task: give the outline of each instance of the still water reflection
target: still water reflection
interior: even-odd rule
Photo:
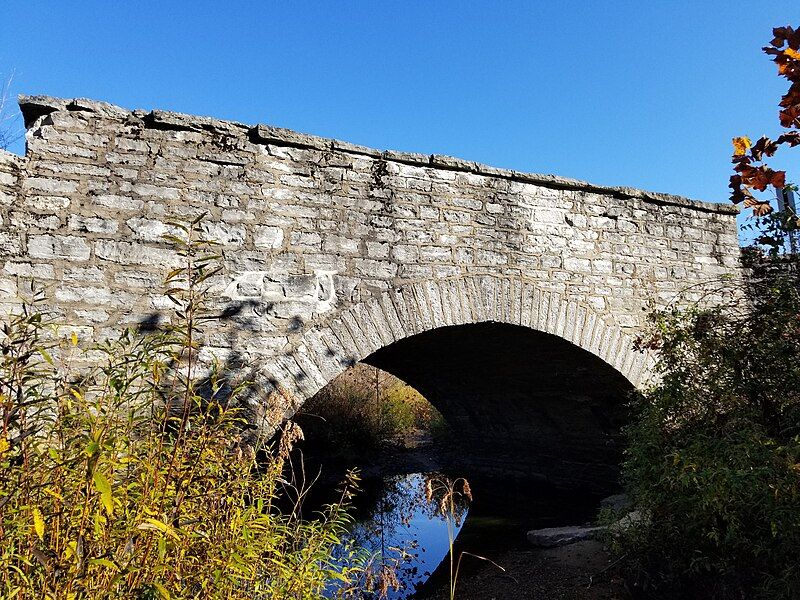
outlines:
[[[468,509],[461,503],[456,505],[454,513],[440,511],[441,492],[437,498],[425,493],[439,479],[440,475],[415,473],[385,479],[383,491],[377,499],[373,510],[356,522],[350,533],[350,537],[358,546],[368,549],[376,559],[373,566],[376,570],[386,565],[395,571],[401,590],[390,590],[388,598],[397,599],[406,598],[419,584],[423,583],[448,555],[451,535],[455,539],[462,526]]]
[[[446,589],[450,581],[449,551],[452,538],[456,558],[463,552],[477,554],[502,564],[502,555],[510,550],[526,547],[525,534],[528,529],[586,522],[593,518],[597,499],[583,494],[571,494],[528,483],[486,478],[471,481],[474,497],[469,503],[458,486],[452,503],[448,502],[448,489],[442,482],[453,481],[438,472],[389,476],[377,481],[364,481],[365,492],[361,497],[364,504],[357,506],[356,520],[349,534],[349,540],[373,553],[373,570],[380,572],[382,566],[387,565],[396,573],[400,589],[389,591],[388,597],[393,600],[411,598],[417,592],[426,596],[439,588]],[[461,573],[468,572],[481,565],[481,561],[472,556],[464,556]]]

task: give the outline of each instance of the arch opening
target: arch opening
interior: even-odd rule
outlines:
[[[395,375],[420,392],[443,416],[453,430],[460,460],[483,472],[543,480],[560,487],[579,488],[602,492],[617,487],[621,454],[621,427],[625,422],[626,397],[634,388],[624,376],[600,358],[560,337],[521,326],[494,322],[471,324],[440,327],[399,340],[367,356],[363,362]]]
[[[438,548],[446,555],[447,545],[437,547],[436,501],[431,504],[429,492],[437,482],[468,479],[474,495],[462,513],[456,545],[467,552],[478,549],[493,560],[519,543],[521,531],[583,523],[595,518],[599,498],[618,491],[622,449],[621,428],[626,420],[627,395],[635,389],[631,381],[607,360],[559,336],[520,325],[489,321],[435,327],[386,344],[338,374],[300,409],[298,422],[312,433],[327,400],[335,405],[326,412],[330,418],[337,410],[354,411],[356,418],[347,420],[350,427],[360,428],[378,405],[398,383],[434,407],[450,427],[447,441],[420,448],[421,452],[373,447],[356,458],[365,478],[367,495],[358,502],[357,531],[373,532],[373,547],[384,553],[384,535],[394,540],[391,547],[419,546],[432,563],[413,562],[410,573],[434,572],[426,586],[435,589],[446,579],[446,561],[438,565]],[[353,464],[342,465],[331,452],[307,447],[303,462],[312,456],[310,477],[328,474],[318,497],[324,502],[330,489]],[[427,578],[409,574],[406,583],[416,585]],[[337,362],[344,355],[331,355]]]

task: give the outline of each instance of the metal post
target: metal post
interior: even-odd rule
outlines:
[[[793,190],[786,188],[777,188],[776,193],[779,212],[788,212],[794,215],[798,214]],[[800,231],[794,230],[786,231],[786,236],[790,253],[795,255],[800,247]]]

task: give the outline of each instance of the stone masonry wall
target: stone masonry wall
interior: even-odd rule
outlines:
[[[0,149],[0,252],[4,257],[18,256],[23,253],[22,229],[26,226],[19,222],[19,214],[16,210],[21,166],[25,165],[23,159]],[[17,282],[15,277],[16,273],[4,272],[0,277],[0,298],[15,298],[17,294]]]
[[[55,310],[87,339],[115,335],[121,327],[167,320],[169,304],[160,292],[160,281],[181,260],[162,236],[172,230],[168,222],[207,213],[205,227],[224,253],[224,270],[215,283],[221,320],[207,331],[206,352],[256,368],[266,389],[282,393],[286,414],[348,364],[400,338],[441,325],[495,320],[527,325],[558,334],[606,360],[637,385],[648,364],[629,347],[650,301],[663,306],[684,289],[725,275],[739,277],[735,208],[625,188],[608,188],[552,176],[524,174],[447,157],[376,150],[263,125],[254,126],[158,111],[131,111],[100,102],[23,96],[19,102],[28,128],[26,158],[0,154],[0,243],[5,255],[0,267],[0,301],[7,311],[17,304],[30,277],[47,286]]]

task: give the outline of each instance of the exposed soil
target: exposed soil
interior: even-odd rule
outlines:
[[[459,600],[625,600],[630,598],[626,591],[619,574],[602,544],[596,541],[584,541],[560,547],[548,549],[510,550],[496,561],[507,570],[503,573],[495,566],[488,564],[459,579],[455,596]],[[449,599],[449,592],[445,589],[426,596],[424,592],[414,597],[434,599]]]

